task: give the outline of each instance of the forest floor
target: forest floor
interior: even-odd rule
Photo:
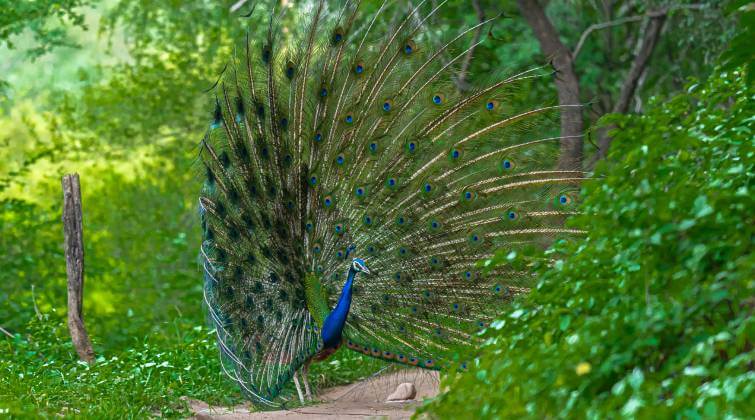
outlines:
[[[256,412],[247,404],[231,407],[211,407],[202,401],[194,400],[186,400],[196,419],[215,419],[230,420],[253,419],[257,420],[268,419],[317,419],[321,418],[336,419],[384,418],[395,419],[408,419],[423,399],[436,396],[439,389],[439,378],[437,372],[418,373],[414,371],[401,371],[379,376],[348,385],[324,389],[318,397],[319,402],[312,405],[286,410]],[[415,399],[403,402],[386,402],[386,398],[403,382],[414,382],[417,392]]]

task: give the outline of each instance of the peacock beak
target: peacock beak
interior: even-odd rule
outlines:
[[[369,269],[365,266],[363,266],[363,268],[362,272],[365,274],[370,275],[371,273]]]

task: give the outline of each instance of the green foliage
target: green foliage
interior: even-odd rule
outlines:
[[[3,353],[12,357],[3,357],[0,364],[0,411],[13,416],[57,416],[91,418],[142,418],[153,415],[176,417],[189,415],[185,402],[179,397],[190,396],[214,404],[232,404],[240,402],[240,394],[226,379],[220,367],[214,332],[201,327],[181,329],[175,340],[169,344],[163,342],[156,344],[151,337],[124,351],[99,357],[94,365],[78,361],[63,320],[54,315],[31,319],[24,335],[16,334],[13,339],[5,339],[0,343]]]
[[[752,371],[755,323],[752,317],[755,258],[752,254],[754,231],[752,188],[755,163],[753,90],[739,72],[723,72],[703,84],[691,84],[686,92],[665,103],[652,104],[646,116],[613,116],[605,122],[617,124],[611,158],[597,167],[594,179],[584,183],[583,214],[570,221],[572,227],[590,231],[585,242],[559,243],[549,252],[555,263],[539,265],[540,281],[535,291],[489,328],[483,353],[466,374],[451,376],[443,382],[450,390],[421,410],[439,417],[532,417],[604,418],[619,414],[632,417],[745,418],[755,415],[752,402],[755,392],[755,376]]]
[[[48,52],[54,47],[74,45],[68,39],[66,25],[85,27],[84,18],[81,7],[90,5],[93,1],[85,0],[49,0],[20,2],[11,0],[0,0],[0,10],[4,10],[0,17],[0,46],[6,45],[11,48],[15,46],[10,37],[21,33],[26,30],[30,31],[38,45],[27,52],[32,57],[38,57]]]
[[[85,314],[90,320],[91,335],[99,338],[106,350],[117,348],[150,331],[172,334],[171,320],[180,315],[201,322],[202,285],[193,244],[199,242],[194,199],[192,195],[193,170],[190,156],[169,145],[170,152],[161,149],[142,151],[141,164],[136,167],[114,159],[107,164],[94,163],[94,167],[82,172],[86,277]],[[0,217],[0,245],[4,251],[0,258],[3,268],[0,274],[0,297],[11,303],[0,308],[0,319],[5,328],[20,331],[33,312],[31,305],[35,304],[44,312],[54,308],[63,310],[65,303],[65,264],[62,251],[62,227],[60,223],[60,195],[57,174],[53,172],[43,178],[50,183],[39,187],[49,199],[34,203],[17,200],[0,200],[3,211]],[[153,156],[174,153],[182,158],[175,163]],[[32,287],[36,288],[36,303],[32,299]]]
[[[168,416],[186,415],[180,395],[221,403],[238,402],[239,392],[221,376],[213,338],[202,328],[201,273],[195,261],[199,240],[196,210],[195,146],[209,117],[205,90],[213,84],[232,51],[232,42],[249,30],[253,36],[266,28],[267,2],[259,2],[251,19],[230,13],[224,2],[126,1],[49,0],[31,1],[0,0],[0,279],[0,325],[16,335],[0,342],[0,409],[20,416],[143,417],[159,411]],[[748,309],[737,306],[752,284],[738,278],[752,260],[736,260],[736,248],[749,245],[751,219],[737,232],[731,206],[750,197],[735,194],[742,178],[751,174],[751,145],[727,143],[753,137],[741,99],[731,108],[728,98],[736,85],[724,77],[716,87],[696,89],[645,117],[620,122],[616,156],[628,155],[637,169],[610,169],[606,191],[597,183],[587,187],[595,198],[586,207],[610,213],[574,222],[601,231],[582,249],[570,244],[559,251],[571,257],[544,274],[541,291],[490,334],[490,349],[503,352],[500,366],[482,357],[483,379],[459,379],[456,393],[442,398],[434,410],[472,410],[473,393],[485,397],[496,386],[487,414],[522,414],[532,400],[534,413],[557,412],[576,391],[572,412],[589,410],[580,395],[596,396],[595,410],[637,401],[652,403],[650,395],[677,395],[669,411],[685,405],[703,413],[709,400],[720,412],[731,388],[747,398],[746,377],[737,385],[742,345],[736,341],[751,324],[737,323]],[[704,2],[706,9],[674,11],[640,94],[674,92],[687,76],[707,73],[709,60],[729,38],[733,19],[720,19],[721,2]],[[61,318],[38,321],[34,313],[64,313],[65,275],[60,218],[60,175],[80,171],[84,197],[86,268],[85,318],[101,362],[90,368],[77,363]],[[488,16],[505,12],[471,60],[470,79],[505,66],[513,71],[545,61],[514,3],[481,2]],[[577,60],[585,100],[616,93],[635,43],[621,42],[637,33],[639,23],[593,32]],[[589,24],[646,12],[643,2],[613,2],[621,16],[603,15],[593,2],[549,2],[548,12],[570,48]],[[346,383],[375,371],[369,358],[344,350],[312,368],[313,382],[325,386]],[[431,21],[436,43],[477,20],[467,2],[448,2]],[[745,0],[733,0],[739,21],[749,30],[734,38],[725,57],[727,72],[746,64],[751,55],[752,9]],[[521,101],[543,98],[545,91],[521,91]],[[590,373],[576,377],[574,369],[582,363],[589,363]],[[715,331],[725,318],[732,326],[722,335]],[[674,178],[666,196],[653,192]],[[655,280],[648,285],[649,305],[645,306],[644,278]],[[513,394],[514,385],[530,384],[534,385]],[[381,2],[367,1],[365,6],[373,11]],[[527,268],[521,254],[513,260]],[[743,171],[726,175],[738,167],[737,155]],[[704,365],[708,376],[695,376]],[[566,342],[577,333],[578,345]],[[710,396],[692,400],[694,392]]]

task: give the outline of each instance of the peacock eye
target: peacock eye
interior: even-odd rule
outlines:
[[[572,203],[572,199],[569,195],[563,194],[558,197],[558,203],[562,205],[566,205]]]
[[[263,62],[268,63],[270,60],[272,51],[270,47],[268,45],[264,45],[262,51],[262,58]]]
[[[403,49],[404,54],[409,55],[410,55],[416,50],[416,46],[413,40],[407,40],[404,44],[402,49]]]
[[[295,69],[294,71],[294,66],[293,62],[289,61],[288,60],[286,67],[286,76],[288,79],[292,79],[294,75]]]
[[[342,28],[340,27],[339,27],[334,30],[332,37],[333,44],[338,44],[342,41],[344,37],[344,33]]]

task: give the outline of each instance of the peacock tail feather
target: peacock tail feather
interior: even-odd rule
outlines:
[[[478,26],[493,24],[493,18],[439,41],[427,29],[429,20],[445,2],[432,7],[422,2],[399,19],[387,33],[376,33],[376,22],[391,18],[387,1],[370,16],[359,16],[359,1],[350,1],[333,11],[321,0],[305,12],[310,22],[299,32],[285,33],[271,16],[265,38],[255,41],[246,38],[215,87],[212,120],[200,147],[205,180],[199,200],[203,235],[201,254],[205,275],[205,301],[217,332],[225,371],[253,401],[274,404],[297,369],[323,349],[320,331],[344,281],[352,257],[358,256],[368,263],[373,275],[357,277],[343,338],[346,347],[380,359],[432,369],[464,365],[464,351],[479,345],[478,333],[516,296],[528,291],[534,280],[526,264],[483,270],[476,264],[501,249],[514,252],[531,247],[545,248],[555,239],[583,233],[563,226],[564,219],[571,214],[583,171],[553,168],[561,137],[543,135],[562,107],[550,104],[522,109],[515,98],[538,83],[551,83],[551,70],[541,67],[505,76],[496,71],[476,79],[480,87],[461,93],[454,84],[453,74],[461,59],[476,45],[468,43]]]

